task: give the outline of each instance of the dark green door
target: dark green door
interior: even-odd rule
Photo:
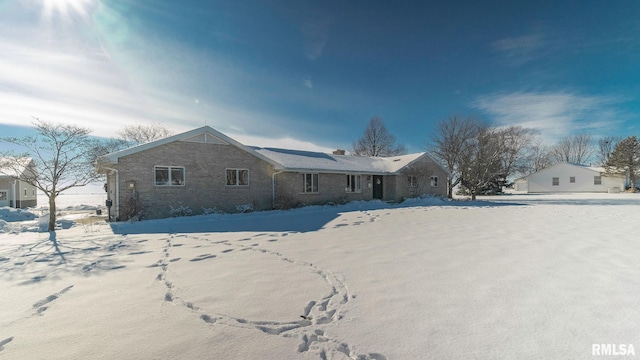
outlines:
[[[373,178],[373,198],[376,199],[383,199],[383,176],[378,175],[374,175]]]

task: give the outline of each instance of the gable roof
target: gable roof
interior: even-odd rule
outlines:
[[[424,152],[391,157],[368,157],[345,155],[337,155],[318,152],[273,148],[267,148],[246,146],[208,126],[205,126],[166,138],[108,154],[99,158],[98,165],[117,164],[120,158],[176,141],[188,141],[204,143],[231,145],[243,150],[261,159],[274,166],[274,169],[282,171],[307,171],[331,173],[359,173],[382,174],[393,174],[412,164],[419,159],[426,158],[431,160],[448,175],[448,171]]]
[[[15,178],[19,177],[26,172],[29,167],[34,165],[33,163],[33,159],[28,157],[21,157],[17,158],[13,157],[0,157],[0,177],[8,177]],[[12,166],[8,164],[16,165],[17,166]]]
[[[133,154],[160,146],[176,141],[183,141],[207,143],[217,144],[232,145],[257,157],[273,165],[277,165],[270,159],[264,157],[260,154],[256,153],[253,149],[244,145],[216,130],[208,126],[204,126],[199,128],[145,144],[140,145],[101,156],[98,161],[98,165],[107,163],[114,164],[118,163],[118,159]]]

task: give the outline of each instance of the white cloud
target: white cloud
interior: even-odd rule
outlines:
[[[503,38],[493,42],[491,46],[496,50],[505,56],[507,61],[514,66],[520,66],[541,56],[543,49],[548,45],[543,33],[538,32],[527,35]]]
[[[311,89],[313,88],[313,84],[311,79],[309,78],[307,78],[303,80],[303,84],[306,88]]]
[[[329,38],[330,28],[330,21],[323,17],[307,21],[301,26],[301,30],[305,38],[304,51],[307,58],[312,61],[317,59],[322,56],[326,44]]]
[[[559,138],[573,133],[584,132],[606,132],[619,123],[623,122],[622,116],[612,106],[625,100],[610,96],[589,96],[566,92],[518,92],[506,94],[493,94],[479,97],[473,102],[472,106],[488,114],[495,123],[499,126],[519,125],[523,127],[538,130],[545,140],[552,142]]]

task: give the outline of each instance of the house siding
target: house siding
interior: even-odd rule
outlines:
[[[9,177],[0,177],[0,190],[7,191],[7,200],[3,202],[0,202],[0,206],[7,206],[17,208],[22,208],[33,207],[37,205],[37,195],[36,188],[23,181],[18,181],[15,186],[16,193],[14,196],[14,179]],[[25,196],[25,189],[27,193]]]
[[[347,180],[346,174],[317,173],[311,171],[307,173],[315,173],[319,174],[318,181],[318,193],[303,193],[303,173],[284,172],[276,175],[275,190],[276,204],[284,197],[294,205],[314,205],[330,203],[341,203],[358,200],[372,200],[372,190],[367,185],[367,175],[361,173],[362,187],[362,192],[356,193],[346,192]]]
[[[557,164],[526,177],[526,187],[521,179],[518,180],[519,184],[518,189],[525,190],[530,193],[576,192],[610,192],[614,187],[624,191],[625,186],[625,182],[624,178],[613,176],[601,176],[601,185],[594,184],[594,176],[600,176],[599,172],[585,167],[568,164]],[[553,178],[558,178],[558,185],[553,185]],[[571,177],[575,178],[575,182],[570,182]]]
[[[428,194],[439,196],[447,196],[447,173],[438,165],[432,160],[428,158],[423,158],[402,171],[396,180],[396,191],[395,196],[398,201],[408,198]],[[408,178],[411,175],[417,176],[418,183],[416,187],[412,189],[409,185]],[[435,175],[438,179],[437,186],[431,187],[431,177]]]
[[[122,157],[117,164],[109,166],[119,170],[119,203],[120,209],[119,220],[128,220],[126,209],[134,194],[138,196],[139,202],[144,210],[143,218],[160,218],[170,216],[170,207],[188,206],[196,214],[201,213],[204,208],[215,208],[222,211],[231,212],[237,211],[236,206],[250,204],[254,210],[270,209],[272,205],[271,196],[271,165],[260,159],[234,146],[183,141],[177,141]],[[155,166],[184,167],[184,186],[155,186]],[[230,168],[249,169],[249,186],[226,186],[226,170]],[[109,187],[109,198],[116,199],[115,185]],[[109,176],[109,182],[115,184],[115,174]]]

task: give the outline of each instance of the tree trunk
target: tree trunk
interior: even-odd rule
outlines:
[[[56,196],[54,193],[51,193],[49,197],[49,212],[50,212],[49,216],[48,231],[55,231],[56,215],[56,206],[55,202]]]
[[[471,200],[474,201],[476,200],[476,193],[475,191],[471,191]]]
[[[451,199],[453,198],[453,185],[452,180],[453,179],[449,178],[447,180],[447,185],[448,189],[447,196],[450,200]]]

